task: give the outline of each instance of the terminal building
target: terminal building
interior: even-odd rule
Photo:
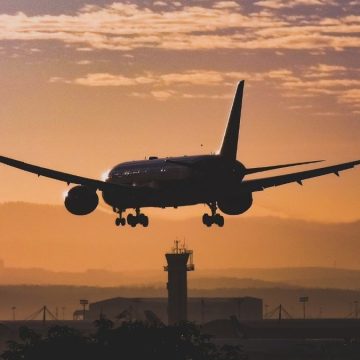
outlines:
[[[232,316],[236,316],[241,321],[250,321],[261,320],[263,317],[263,303],[261,299],[250,297],[242,297],[238,298],[187,298],[187,320],[202,324],[215,320],[222,319],[228,319]],[[150,313],[166,325],[169,321],[168,306],[168,298],[123,298],[119,297],[91,303],[89,305],[89,309],[86,316],[87,320],[97,320],[101,315],[115,322],[120,322],[126,320],[147,320]]]

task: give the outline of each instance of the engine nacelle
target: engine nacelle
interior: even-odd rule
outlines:
[[[80,185],[76,186],[69,190],[64,202],[66,209],[71,213],[75,215],[86,215],[94,211],[98,205],[99,201],[98,195],[97,195],[96,191],[92,190],[85,186]]]
[[[252,205],[253,201],[252,193],[245,193],[240,195],[223,199],[217,202],[219,209],[224,213],[228,215],[236,215],[241,214],[249,210]]]

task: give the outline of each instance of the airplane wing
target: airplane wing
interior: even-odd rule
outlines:
[[[87,186],[91,188],[102,190],[107,189],[112,189],[116,190],[125,189],[131,189],[131,186],[127,186],[109,183],[99,180],[83,177],[63,172],[34,165],[30,164],[6,157],[0,155],[0,162],[9,166],[17,168],[37,175],[65,182],[69,185],[70,183],[75,184]]]
[[[245,180],[241,183],[241,187],[246,191],[254,192],[257,191],[261,191],[267,188],[272,187],[278,186],[294,182],[296,182],[301,185],[303,180],[325,175],[333,173],[339,177],[339,172],[353,168],[357,165],[360,165],[360,159],[355,161],[349,162],[331,166],[325,167],[304,171],[281,175],[276,176],[257,179]]]

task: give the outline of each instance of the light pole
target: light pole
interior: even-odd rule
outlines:
[[[309,300],[309,297],[308,296],[304,296],[299,298],[299,302],[303,304],[303,319],[306,319],[306,304]]]
[[[11,311],[12,309],[12,318],[14,322],[16,319],[16,306],[12,306]]]
[[[89,301],[85,299],[81,299],[80,301],[80,305],[84,306],[83,307],[83,320],[87,319],[86,318],[86,306],[88,305]]]
[[[355,309],[355,318],[358,319],[359,315],[359,301],[355,300],[357,301],[354,301]]]

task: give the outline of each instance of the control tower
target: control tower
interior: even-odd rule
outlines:
[[[168,296],[168,323],[169,325],[178,323],[187,320],[187,271],[194,271],[193,256],[193,251],[185,249],[185,245],[180,247],[177,239],[171,252],[165,254],[168,265],[164,267],[164,270],[168,272],[168,280],[167,284]]]

